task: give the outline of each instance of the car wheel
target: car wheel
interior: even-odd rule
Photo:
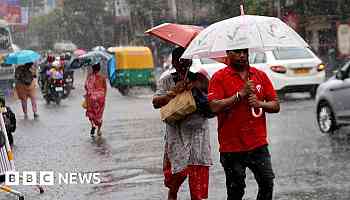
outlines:
[[[320,131],[324,133],[331,133],[337,129],[336,121],[332,109],[328,104],[329,103],[322,102],[318,108],[317,113],[317,119]]]
[[[127,96],[129,93],[130,88],[127,86],[122,86],[118,87],[119,92],[124,96]]]

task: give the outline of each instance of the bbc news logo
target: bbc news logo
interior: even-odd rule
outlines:
[[[71,185],[84,184],[97,184],[101,183],[100,173],[81,173],[77,172],[65,173],[56,173],[52,171],[42,171],[38,172],[32,171],[25,171],[21,173],[13,171],[5,172],[5,184],[10,186],[13,185],[53,185],[57,184],[60,185],[67,184]]]

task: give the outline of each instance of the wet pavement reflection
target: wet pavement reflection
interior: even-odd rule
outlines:
[[[159,118],[159,112],[151,107],[151,91],[141,89],[131,96],[127,97],[122,96],[114,89],[109,88],[102,138],[91,138],[89,134],[90,129],[89,124],[80,105],[83,93],[82,84],[78,84],[70,97],[62,102],[61,106],[51,105],[46,105],[42,98],[39,102],[40,118],[36,122],[31,118],[24,120],[18,102],[8,102],[17,115],[18,123],[18,129],[15,134],[15,162],[17,169],[21,171],[28,170],[37,171],[52,170],[56,172],[96,172],[101,173],[102,182],[97,185],[63,185],[45,186],[46,191],[42,196],[30,186],[20,186],[14,187],[20,191],[24,192],[27,200],[58,199],[70,200],[75,199],[102,199],[153,200],[166,199],[167,190],[163,185],[162,168],[164,128]],[[269,139],[273,165],[276,176],[274,198],[280,200],[346,200],[350,199],[350,128],[343,128],[331,135],[323,134],[318,130],[315,114],[315,101],[305,96],[291,95],[281,104],[281,113],[268,116],[268,123]],[[225,179],[224,172],[219,162],[219,157],[216,130],[216,119],[211,119],[210,125],[212,153],[214,164],[210,169],[210,182],[209,199],[226,199]],[[257,187],[252,174],[247,172],[247,181],[246,199],[252,200],[256,198]],[[179,199],[189,199],[188,186],[186,182],[179,192]],[[8,200],[17,198],[10,195],[0,194],[0,199]]]

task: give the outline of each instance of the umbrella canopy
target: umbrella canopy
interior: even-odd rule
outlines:
[[[102,46],[97,46],[93,48],[92,47],[92,51],[106,51],[106,48]]]
[[[308,47],[309,45],[291,28],[286,24],[277,18],[272,17],[249,15],[240,16],[224,20],[211,25],[199,33],[197,37],[192,40],[182,57],[185,58],[211,58],[226,57],[226,50],[241,49],[251,48],[252,49],[266,49],[280,47]]]
[[[80,56],[83,55],[87,53],[85,50],[81,49],[77,49],[72,53],[76,56]]]
[[[8,55],[5,59],[5,63],[8,64],[14,64],[18,65],[22,64],[29,63],[37,61],[40,57],[40,53],[39,55],[37,52],[30,50],[21,50],[8,54]]]
[[[110,85],[114,85],[115,80],[116,82],[117,76],[116,65],[116,61],[114,57],[113,57],[109,60],[108,61],[107,66],[107,70],[108,76],[110,83]]]
[[[66,51],[71,51],[71,52],[77,49],[77,46],[71,42],[62,42],[60,43],[55,43],[54,46],[55,51],[63,52]]]
[[[107,50],[108,53],[114,54],[117,47],[109,47]]]
[[[85,66],[89,66],[98,62],[101,64],[103,72],[107,66],[108,61],[112,59],[114,57],[106,52],[100,51],[89,51],[91,52],[87,52],[87,53],[77,57],[77,58],[72,59],[70,63],[70,68],[73,69],[77,69]]]
[[[155,36],[170,43],[184,47],[187,47],[189,44],[204,28],[198,26],[167,23],[165,23],[158,26],[152,28],[146,31],[145,33]]]
[[[83,59],[89,59],[93,62],[98,62],[102,60],[106,60],[107,61],[113,57],[113,56],[107,53],[108,52],[100,51],[90,51],[85,54],[78,57],[78,58]]]

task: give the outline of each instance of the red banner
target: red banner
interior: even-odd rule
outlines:
[[[4,19],[9,23],[21,23],[21,7],[17,6],[13,6],[9,5],[7,7],[7,15],[4,16]]]
[[[0,17],[10,23],[14,24],[21,23],[21,12],[20,1],[18,0],[0,0]]]

